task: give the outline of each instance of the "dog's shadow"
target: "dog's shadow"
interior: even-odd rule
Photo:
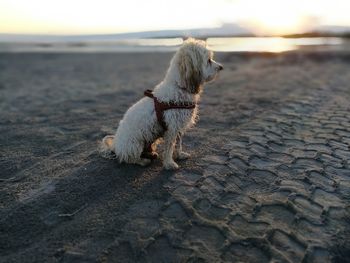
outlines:
[[[129,207],[140,200],[158,200],[163,202],[169,199],[169,193],[164,185],[173,173],[163,170],[160,160],[156,160],[148,167],[126,164],[120,164],[114,160],[108,160],[101,157],[97,151],[90,154],[87,158],[83,158],[76,162],[75,167],[62,168],[62,173],[51,180],[50,191],[39,192],[26,202],[15,201],[12,205],[12,210],[2,222],[3,226],[8,226],[13,237],[9,242],[25,242],[30,239],[32,243],[41,239],[43,235],[48,235],[60,233],[62,224],[64,224],[64,231],[74,235],[83,229],[99,228],[113,236],[117,236],[123,223],[123,217],[127,212]]]

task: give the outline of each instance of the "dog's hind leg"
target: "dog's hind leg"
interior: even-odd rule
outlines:
[[[159,140],[156,140],[152,143],[146,143],[144,147],[143,151],[141,155],[141,158],[144,158],[153,160],[158,158],[158,153],[156,151],[158,143],[159,145]]]

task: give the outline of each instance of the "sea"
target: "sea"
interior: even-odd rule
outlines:
[[[44,53],[94,53],[135,52],[174,52],[183,42],[183,38],[151,38],[147,39],[119,39],[115,40],[107,39],[76,41],[22,41],[14,42],[1,40],[0,42],[0,52],[5,53],[35,52]],[[345,38],[333,37],[292,38],[274,37],[213,37],[207,39],[207,44],[210,49],[217,52],[271,52],[276,53],[301,49],[320,50],[346,50],[350,51],[350,40]]]

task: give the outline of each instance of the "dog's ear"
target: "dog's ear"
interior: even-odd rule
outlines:
[[[178,61],[178,65],[180,76],[181,85],[187,89],[190,93],[195,94],[199,93],[202,82],[201,64],[199,60],[199,58],[197,58],[196,54],[192,54],[187,50],[181,50],[183,51],[179,53]]]

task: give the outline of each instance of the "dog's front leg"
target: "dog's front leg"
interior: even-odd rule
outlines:
[[[181,132],[179,132],[177,136],[177,142],[175,148],[175,159],[183,160],[189,158],[190,156],[190,154],[183,151],[182,150],[182,139],[183,133]]]
[[[178,169],[179,167],[177,163],[173,160],[173,156],[176,140],[177,132],[174,131],[170,129],[168,130],[167,130],[164,136],[164,147],[163,160],[163,164],[164,168],[169,170],[172,169]]]

